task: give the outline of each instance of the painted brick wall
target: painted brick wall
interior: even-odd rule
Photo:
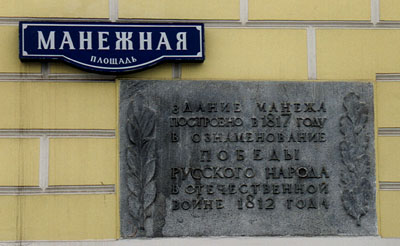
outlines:
[[[265,80],[372,81],[375,85],[377,148],[378,210],[380,235],[384,237],[400,237],[400,172],[398,165],[400,141],[400,13],[400,3],[395,0],[278,0],[91,0],[0,0],[0,210],[0,241],[31,240],[64,240],[119,239],[118,170],[118,79],[131,78],[139,79],[250,80]],[[166,63],[145,71],[117,76],[88,73],[58,62],[41,63],[35,62],[21,63],[18,58],[18,24],[20,20],[114,21],[123,22],[135,21],[180,22],[194,21],[205,23],[206,62],[199,64],[180,64]]]

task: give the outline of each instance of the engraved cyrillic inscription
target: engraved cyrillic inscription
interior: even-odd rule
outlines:
[[[365,83],[231,82],[123,81],[121,85],[120,116],[121,152],[121,237],[163,236],[289,235],[376,235],[376,224],[374,184],[373,117],[372,85]]]

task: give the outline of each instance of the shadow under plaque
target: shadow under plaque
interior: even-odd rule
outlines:
[[[120,81],[120,200],[121,238],[150,237],[208,236],[358,236],[377,235],[375,180],[373,87],[371,83],[335,82],[314,83],[309,82],[161,81]]]

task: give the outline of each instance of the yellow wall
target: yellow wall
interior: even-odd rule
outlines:
[[[370,0],[354,0],[350,1],[346,0],[337,0],[333,1],[329,0],[304,0],[300,1],[296,0],[281,0],[277,1],[273,0],[249,0],[249,19],[252,20],[370,20]]]
[[[51,0],[0,0],[0,17],[41,17],[47,18],[51,17],[78,18],[108,18],[109,10],[109,4],[107,0],[87,0],[83,1],[77,0],[59,0],[55,1]]]
[[[0,73],[41,73],[41,68],[40,64],[36,62],[30,63],[24,63],[20,62],[18,54],[18,38],[19,38],[18,33],[18,26],[6,26],[0,25],[0,52],[2,59],[0,59]],[[4,6],[4,3],[0,6]]]
[[[389,30],[385,29],[371,29],[318,29],[316,33],[317,55],[317,70],[319,79],[334,80],[346,79],[349,80],[355,80],[364,79],[373,81],[377,73],[394,73],[399,72],[400,52],[396,44],[400,41],[400,29]]]
[[[226,19],[230,20],[239,19],[239,0],[217,0],[219,1],[211,0],[184,0],[186,1],[178,0],[148,0],[144,1],[140,0],[119,0],[119,18],[148,19]]]
[[[396,0],[380,0],[380,12],[381,20],[388,21],[396,21],[400,20],[400,14],[398,10],[400,6],[400,2]]]
[[[31,196],[19,197],[17,202],[19,207],[17,212],[18,218],[17,222],[18,240],[73,240],[96,239],[110,239],[118,237],[117,232],[117,222],[115,212],[117,208],[116,195],[54,195],[50,196]]]
[[[116,184],[117,158],[117,151],[109,151],[117,149],[116,139],[111,139],[91,138],[87,139],[83,138],[56,138],[50,140],[50,145],[49,156],[50,160],[49,173],[49,185],[91,185],[112,184]]]
[[[204,63],[196,64],[182,64],[182,79],[211,79],[256,80],[268,78],[274,80],[284,79],[291,80],[303,80],[307,79],[307,70],[306,31],[287,29],[282,30],[272,29],[227,29],[221,28],[215,29],[211,28],[206,30],[205,34],[206,52],[206,59]]]
[[[400,3],[396,0],[380,0],[380,8],[371,5],[371,0],[246,0],[115,0],[0,0],[0,131],[28,131],[0,139],[0,187],[35,187],[34,195],[25,193],[0,194],[0,241],[27,240],[62,240],[119,239],[118,160],[118,85],[115,81],[122,78],[146,79],[243,80],[313,80],[370,81],[375,83],[376,131],[389,128],[400,129],[400,25],[386,26],[392,21],[400,21]],[[162,64],[145,71],[115,76],[106,76],[82,71],[61,62],[21,62],[18,58],[18,21],[28,20],[99,21],[154,21],[159,22],[186,21],[205,22],[206,59],[204,63]],[[399,237],[400,190],[379,190],[379,182],[400,184],[399,152],[400,134],[376,136],[379,230],[382,237]],[[75,188],[82,191],[69,194],[58,191],[54,194],[39,189],[46,185],[52,189]],[[385,74],[394,77],[391,82],[383,82]],[[65,131],[67,136],[58,136]]]
[[[57,83],[51,82],[21,82],[17,81],[11,82],[5,81],[0,83],[0,102],[2,106],[0,109],[0,113],[3,117],[0,118],[0,128],[45,129],[115,129],[116,110],[115,86],[113,83],[79,82],[61,82]]]
[[[30,138],[21,138],[19,139],[0,139],[0,170],[4,170],[0,174],[0,186],[39,186],[39,172],[38,174],[39,166],[39,140]]]

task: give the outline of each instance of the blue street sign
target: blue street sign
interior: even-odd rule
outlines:
[[[189,61],[204,61],[204,24],[137,24],[115,23],[69,23],[47,22],[20,22],[19,26],[20,44],[20,60],[60,59],[86,70],[111,73],[125,72],[144,69],[166,60]]]

